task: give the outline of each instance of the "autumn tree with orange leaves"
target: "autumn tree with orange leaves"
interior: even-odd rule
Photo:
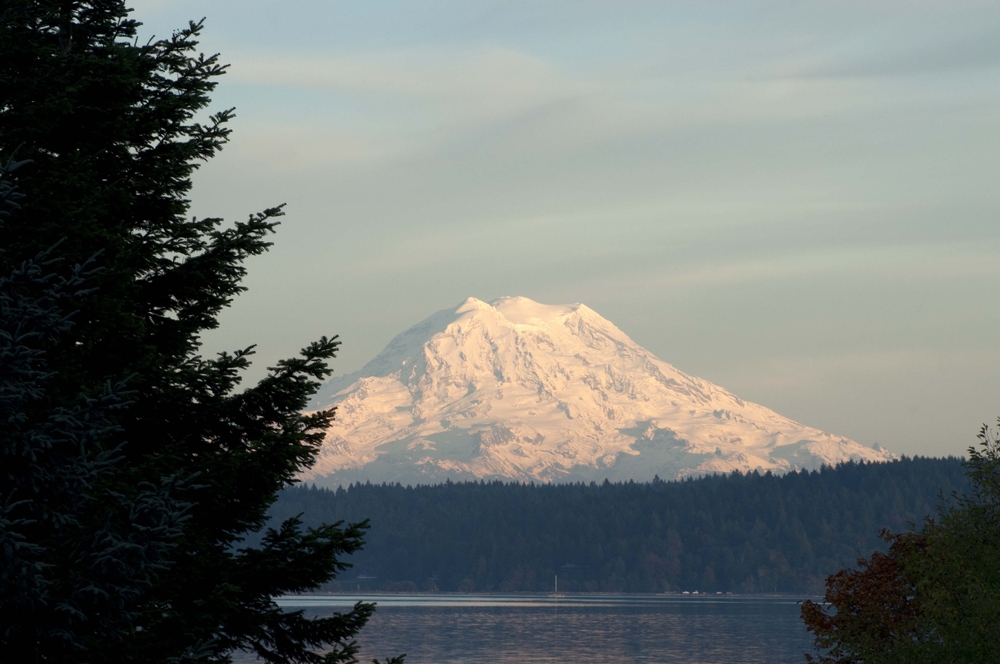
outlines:
[[[940,508],[937,519],[927,519],[920,529],[898,534],[882,531],[889,551],[859,559],[857,569],[842,570],[827,579],[824,603],[804,601],[801,614],[808,630],[814,634],[817,655],[806,655],[807,661],[823,664],[860,664],[1000,662],[1000,453],[1000,440],[983,426],[979,449],[970,447],[967,465],[971,489]]]

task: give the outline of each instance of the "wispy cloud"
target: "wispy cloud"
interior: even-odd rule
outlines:
[[[476,119],[498,120],[584,93],[582,86],[566,78],[550,62],[514,50],[499,48],[477,48],[470,51],[422,51],[381,53],[364,57],[325,57],[321,55],[290,56],[286,55],[236,55],[227,59],[231,62],[230,78],[242,83],[271,86],[295,86],[322,89],[331,92],[381,97],[391,104],[401,99],[428,104],[457,118],[472,116]]]
[[[809,77],[896,77],[946,73],[962,70],[988,70],[1000,67],[1000,23],[991,26],[986,23],[960,33],[903,34],[895,37],[874,35],[860,43],[855,39],[834,44],[801,65],[800,74]]]
[[[775,126],[818,119],[851,118],[912,108],[926,92],[897,87],[891,90],[878,81],[802,75],[801,67],[778,63],[762,69],[759,64],[717,72],[663,72],[636,76],[628,63],[602,71],[579,72],[544,58],[508,48],[473,48],[381,53],[350,57],[316,55],[233,55],[228,80],[262,97],[267,89],[302,90],[321,95],[312,102],[331,106],[327,121],[291,113],[255,123],[251,140],[261,144],[252,149],[265,152],[271,142],[292,141],[298,164],[315,165],[328,154],[331,166],[355,159],[361,162],[412,157],[425,160],[430,153],[468,149],[487,150],[498,159],[534,159],[533,155],[556,155],[586,147],[649,137],[684,136],[685,132],[721,127]]]

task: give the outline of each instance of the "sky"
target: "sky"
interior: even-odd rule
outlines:
[[[212,110],[236,107],[231,144],[194,177],[193,214],[238,220],[276,203],[288,204],[271,252],[249,260],[245,292],[204,340],[206,354],[258,344],[251,380],[321,335],[339,334],[343,343],[336,374],[358,370],[402,330],[471,296],[487,301],[514,294],[546,303],[586,303],[663,360],[805,424],[907,455],[960,455],[975,442],[979,427],[1000,417],[1000,112],[1000,13],[993,2],[852,1],[819,3],[780,1],[382,1],[139,0],[132,3],[144,37],[165,37],[191,19],[206,18],[201,48],[232,65],[214,93]]]

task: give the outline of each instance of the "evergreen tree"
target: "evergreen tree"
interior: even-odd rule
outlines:
[[[88,267],[79,265],[61,274],[55,269],[59,263],[50,249],[9,268],[10,272],[0,277],[0,448],[2,455],[0,522],[0,620],[4,652],[30,653],[27,659],[78,657],[93,640],[120,643],[136,616],[136,599],[150,587],[153,573],[164,566],[165,556],[179,535],[185,507],[169,494],[172,482],[143,486],[127,495],[107,490],[121,459],[119,450],[98,444],[116,432],[112,413],[124,405],[121,385],[95,389],[66,405],[52,404],[46,389],[53,376],[46,368],[46,353],[71,327],[71,317],[60,307],[83,294]],[[19,207],[21,195],[6,177],[21,165],[10,161],[0,169],[0,228]]]
[[[196,121],[225,66],[196,52],[201,23],[193,23],[168,38],[139,44],[136,23],[121,0],[5,0],[0,13],[0,159],[13,160],[2,189],[6,216],[0,229],[0,408],[3,454],[0,488],[0,651],[23,653],[18,661],[171,662],[228,661],[232,649],[250,650],[271,662],[354,661],[353,638],[374,608],[359,602],[350,613],[314,620],[277,608],[274,596],[313,588],[345,568],[339,557],[361,547],[365,523],[303,528],[294,517],[266,533],[258,549],[240,548],[243,535],[261,528],[276,492],[312,461],[332,412],[301,413],[328,370],[339,342],[324,337],[303,350],[300,357],[278,363],[260,383],[240,393],[236,389],[252,348],[206,360],[198,354],[200,334],[217,326],[217,315],[242,289],[243,261],[266,250],[282,209],[272,208],[226,228],[220,219],[188,218],[190,179],[199,162],[213,156],[228,141],[231,110],[214,113],[205,125]]]

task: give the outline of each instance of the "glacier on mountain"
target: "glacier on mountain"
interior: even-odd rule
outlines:
[[[764,407],[738,398],[723,388],[684,373],[642,348],[614,325],[583,304],[544,305],[523,297],[503,297],[489,304],[471,297],[458,307],[438,312],[394,338],[381,353],[356,373],[331,381],[317,393],[313,408],[336,407],[336,416],[314,465],[301,478],[327,487],[359,481],[423,484],[474,479],[499,479],[543,482],[671,479],[710,473],[811,469],[848,460],[887,461],[896,456],[878,446],[871,447],[797,423]]]

